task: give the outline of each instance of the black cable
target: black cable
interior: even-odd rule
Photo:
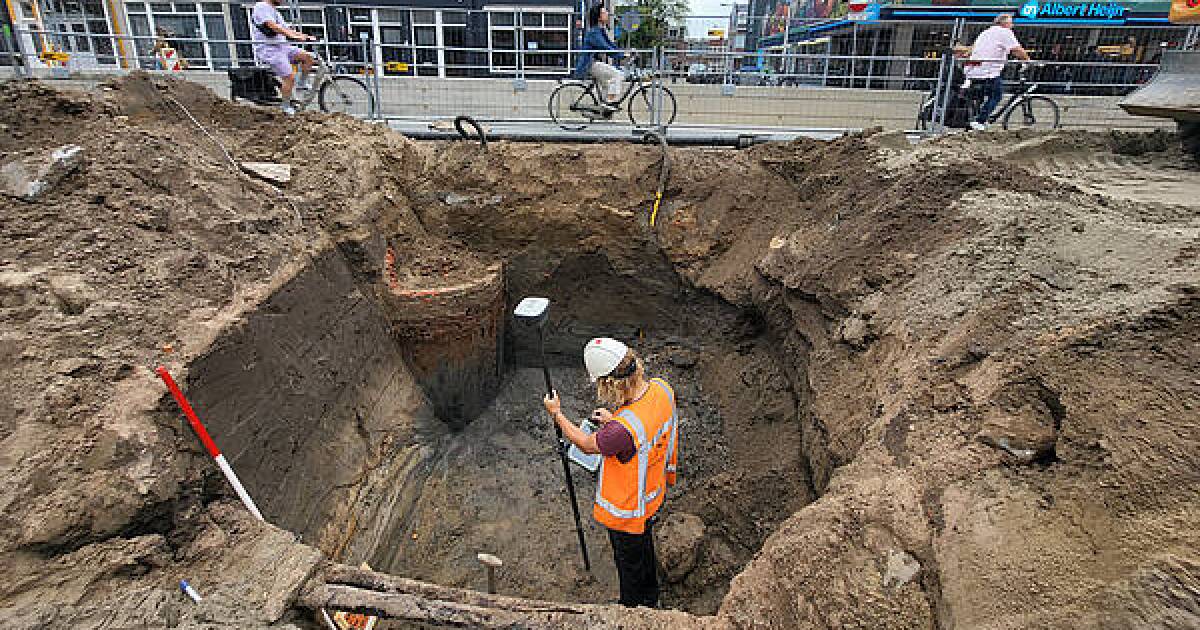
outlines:
[[[475,132],[479,139],[481,148],[487,149],[487,137],[481,125],[471,117],[463,115],[459,115],[454,120],[454,125],[456,130],[463,139],[469,139],[471,135],[462,125],[465,123],[474,128]]]

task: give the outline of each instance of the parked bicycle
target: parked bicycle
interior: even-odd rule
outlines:
[[[1060,127],[1060,110],[1058,104],[1049,97],[1035,93],[1039,87],[1039,83],[1028,80],[1027,73],[1032,64],[1021,64],[1019,68],[1015,90],[1010,93],[1007,101],[997,108],[988,119],[988,124],[995,124],[998,120],[1005,131],[1011,128],[1054,129]],[[966,79],[950,96],[946,114],[943,120],[947,126],[966,126],[969,121],[974,119],[983,103],[985,96],[977,90],[972,89],[970,79]],[[917,122],[918,129],[929,129],[937,118],[942,105],[939,94],[935,91],[924,98],[918,111]]]
[[[303,111],[316,102],[321,112],[341,113],[360,118],[371,118],[375,111],[374,97],[366,83],[358,77],[336,73],[322,57],[314,52],[314,63],[311,89],[295,89],[292,96],[292,103],[297,112]],[[276,105],[280,104],[279,83],[267,67],[230,68],[231,94],[235,100],[240,98],[262,105]]]
[[[616,101],[606,102],[611,108],[606,108],[603,88],[594,79],[580,80],[564,80],[551,94],[549,100],[549,111],[553,121],[565,130],[581,130],[594,121],[611,121],[614,114],[624,105],[631,123],[636,126],[654,125],[656,110],[661,107],[661,124],[665,126],[674,122],[677,108],[675,97],[667,87],[655,83],[651,74],[636,67],[631,67],[626,74],[624,91]]]

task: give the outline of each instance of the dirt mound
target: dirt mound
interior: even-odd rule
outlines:
[[[9,575],[27,570],[31,552],[63,572],[90,571],[88,554],[73,553],[97,543],[116,550],[144,535],[166,535],[166,557],[214,531],[191,506],[213,499],[210,464],[185,432],[151,369],[164,362],[186,386],[186,365],[205,353],[222,327],[237,321],[332,244],[321,224],[376,211],[381,196],[400,189],[402,179],[388,170],[406,155],[407,141],[349,119],[327,117],[286,142],[263,142],[262,137],[285,122],[273,113],[230,105],[186,82],[134,75],[90,96],[53,91],[36,83],[8,82],[0,90],[8,133],[0,134],[4,143],[20,143],[22,154],[42,155],[69,141],[82,147],[83,165],[33,203],[0,197],[0,315],[6,323],[0,337],[0,438],[3,442],[0,523],[0,561]],[[179,99],[235,156],[290,159],[299,177],[286,193],[239,173],[209,138],[162,95]],[[28,585],[25,580],[5,580],[0,595],[8,607]],[[79,579],[124,581],[122,568],[116,574]],[[340,139],[315,148],[313,143],[329,137]],[[356,178],[339,177],[338,170],[358,173]],[[241,146],[252,140],[253,153]]]
[[[379,127],[342,117],[284,118],[272,110],[231,105],[190,84],[138,74],[88,96],[61,94],[34,83],[11,82],[0,88],[3,151],[35,158],[71,141],[83,148],[83,164],[34,203],[0,197],[0,571],[0,615],[13,625],[103,626],[112,610],[119,625],[307,625],[311,613],[290,608],[321,562],[317,550],[227,504],[230,494],[149,369],[164,362],[197,400],[270,515],[337,560],[375,560],[445,584],[479,586],[471,551],[497,540],[512,546],[500,581],[517,596],[603,600],[612,576],[583,579],[573,565],[546,561],[575,554],[536,401],[538,373],[517,370],[479,423],[452,434],[438,424],[378,312],[391,274],[406,290],[470,282],[502,262],[504,298],[539,293],[555,298],[551,356],[576,365],[580,340],[600,331],[639,341],[653,369],[677,381],[685,409],[682,482],[665,515],[669,603],[716,616],[590,608],[595,625],[751,627],[973,627],[1194,625],[1200,437],[1193,419],[1200,404],[1196,173],[1176,165],[1177,151],[1121,155],[1105,135],[1016,133],[950,138],[909,147],[876,135],[765,146],[746,151],[672,150],[672,175],[656,227],[646,221],[657,181],[658,149],[640,146],[414,144]],[[241,174],[180,109],[181,104],[238,160],[288,162],[295,178],[282,190]],[[172,594],[180,577],[203,584],[208,603],[196,608]],[[582,383],[561,384],[579,415],[589,403]],[[608,566],[602,541],[593,561]]]

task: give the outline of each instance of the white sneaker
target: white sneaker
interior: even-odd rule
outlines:
[[[295,108],[289,103],[281,104],[281,110],[284,114],[289,115],[294,115],[296,112]]]
[[[978,131],[983,131],[987,130],[987,125],[976,121],[971,121],[969,124],[971,129]]]

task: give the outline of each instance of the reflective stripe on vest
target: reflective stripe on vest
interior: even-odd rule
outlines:
[[[677,431],[677,420],[673,392],[661,379],[652,379],[666,395],[665,399],[647,401],[654,414],[670,410],[670,416],[659,425],[653,436],[647,436],[647,426],[632,408],[623,409],[613,418],[628,430],[635,443],[636,471],[626,467],[634,462],[621,463],[620,473],[607,483],[629,484],[616,487],[605,485],[608,457],[601,458],[595,500],[595,516],[601,523],[610,528],[638,533],[644,530],[644,522],[652,510],[657,510],[667,485],[675,483],[673,477],[668,478],[668,469],[673,476],[674,465],[669,467]],[[647,489],[650,479],[650,465],[654,448],[661,443],[664,460],[654,471],[654,487]],[[614,501],[627,502],[625,506],[618,506],[604,496],[607,488]],[[641,409],[643,405],[631,405]]]
[[[626,410],[617,415],[625,422],[621,422],[635,439],[636,452],[638,469],[637,482],[637,489],[638,503],[636,509],[628,510],[618,508],[602,496],[602,486],[604,478],[604,462],[606,458],[602,458],[598,476],[595,503],[614,516],[621,518],[639,518],[645,515],[645,491],[646,473],[649,459],[644,425],[632,411]]]
[[[667,473],[676,473],[676,466],[674,462],[677,438],[677,410],[673,390],[663,381],[659,379],[652,379],[652,382],[656,382],[660,384],[667,393],[672,405],[672,416],[669,422],[671,429],[665,460]]]

